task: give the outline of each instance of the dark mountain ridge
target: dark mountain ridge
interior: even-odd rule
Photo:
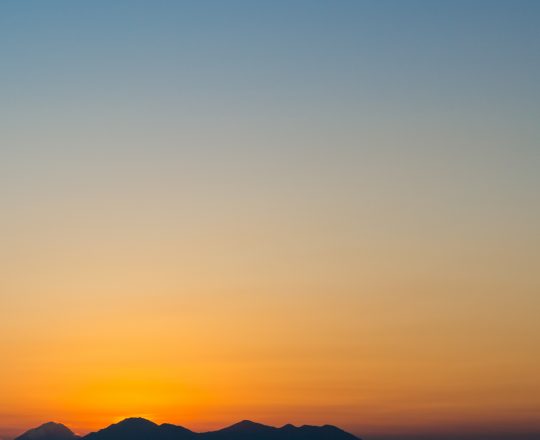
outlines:
[[[53,422],[48,422],[37,427],[29,430],[17,438],[17,440],[73,440],[80,438],[72,432],[69,428],[62,424]]]
[[[14,440],[360,440],[359,438],[332,425],[316,426],[305,425],[297,427],[289,424],[279,428],[245,420],[222,429],[215,431],[197,433],[181,426],[166,423],[159,425],[143,418],[129,418],[100,430],[81,437],[76,435],[68,428],[61,424],[50,422],[30,430],[19,436]]]

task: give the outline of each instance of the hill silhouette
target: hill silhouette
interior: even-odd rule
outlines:
[[[279,428],[245,420],[216,431],[197,433],[181,426],[166,423],[159,425],[143,418],[130,418],[79,438],[68,428],[61,424],[50,422],[30,430],[19,436],[14,440],[360,440],[359,438],[332,425],[316,426],[304,425],[299,427],[289,424]]]
[[[17,438],[17,440],[73,440],[80,438],[72,432],[69,428],[62,424],[53,422],[48,422],[26,432]]]

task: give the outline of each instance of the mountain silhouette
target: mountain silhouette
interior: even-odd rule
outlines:
[[[331,425],[317,426],[304,425],[299,427],[289,424],[279,428],[274,427],[254,422],[247,420],[238,423],[223,429],[216,431],[205,433],[206,438],[203,440],[359,440],[357,437]]]
[[[221,440],[251,438],[261,439],[273,438],[279,430],[277,428],[246,420],[242,421],[217,431],[204,433],[210,439],[219,439]]]
[[[138,440],[157,439],[160,437],[159,432],[159,426],[153,422],[142,418],[128,418],[118,423],[108,426],[108,427],[93,433],[91,433],[84,437],[87,440]]]
[[[276,430],[276,428],[247,420],[242,421],[227,427],[215,432],[218,433],[255,433],[268,432]]]
[[[62,424],[53,422],[48,422],[28,431],[27,431],[17,438],[16,440],[73,440],[80,438],[76,435],[68,428]]]
[[[304,425],[299,427],[289,424],[279,428],[245,420],[216,431],[197,433],[183,427],[166,423],[159,425],[143,418],[129,418],[117,423],[113,424],[105,428],[82,437],[76,436],[73,432],[63,425],[50,422],[28,431],[14,440],[360,440],[359,438],[332,425],[316,426]]]

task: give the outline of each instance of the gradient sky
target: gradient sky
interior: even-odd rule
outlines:
[[[159,1],[4,1],[0,5],[0,436],[3,440],[48,420],[63,422],[81,434],[133,415],[209,430],[246,418],[270,424],[335,424],[366,437],[438,433],[516,434],[540,432],[540,1]]]

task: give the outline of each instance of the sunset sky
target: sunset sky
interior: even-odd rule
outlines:
[[[3,1],[0,7],[0,440],[6,440],[51,419],[84,434],[132,415],[179,424],[195,430],[215,429],[245,418],[269,424],[334,424],[366,438],[420,434],[499,434],[540,433],[540,2],[536,1],[182,0]]]

